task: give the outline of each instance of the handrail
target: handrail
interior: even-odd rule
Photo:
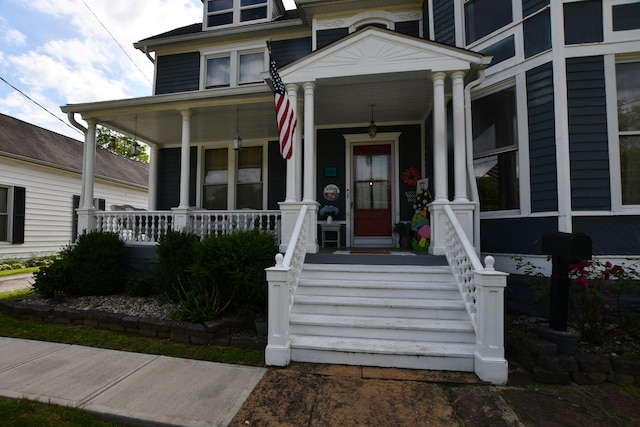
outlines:
[[[304,233],[304,223],[306,218],[308,207],[307,205],[303,205],[296,221],[289,244],[285,253],[282,265],[286,267],[290,267],[292,262],[300,259],[294,256],[296,252],[304,251],[305,249],[304,241],[306,237]]]

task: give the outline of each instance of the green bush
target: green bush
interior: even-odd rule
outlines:
[[[158,255],[158,264],[156,267],[156,283],[159,293],[165,295],[171,302],[178,302],[186,296],[186,292],[191,288],[191,274],[189,268],[192,265],[196,248],[199,244],[199,239],[195,234],[181,231],[169,231],[160,239],[156,251]]]
[[[217,293],[221,301],[230,300],[232,306],[238,315],[258,318],[266,316],[268,293],[265,269],[274,265],[274,258],[278,250],[274,235],[256,230],[244,232],[238,232],[226,235],[210,235],[204,238],[196,254],[192,269],[192,280],[207,289],[217,289]]]
[[[226,309],[231,300],[221,298],[217,286],[209,287],[203,284],[196,283],[189,289],[182,292],[184,295],[180,300],[178,308],[172,313],[171,317],[177,319],[192,322],[203,322],[214,319],[222,312]]]
[[[114,233],[90,232],[81,235],[74,244],[68,246],[62,250],[59,256],[52,264],[43,267],[35,275],[34,289],[40,294],[46,297],[53,297],[83,295],[107,295],[120,293],[124,290],[126,281],[126,261],[127,251],[122,241]]]
[[[155,293],[154,283],[146,272],[137,272],[128,276],[125,287],[125,293],[132,297],[144,297],[152,295]]]

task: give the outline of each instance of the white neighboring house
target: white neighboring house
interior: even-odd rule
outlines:
[[[56,253],[75,238],[77,227],[77,218],[75,210],[78,206],[82,183],[83,142],[44,129],[0,113],[0,205],[0,260],[15,259],[24,259]],[[142,209],[148,209],[148,165],[143,163],[122,157],[102,149],[96,149],[94,200],[96,209],[103,210],[113,205],[127,205]]]

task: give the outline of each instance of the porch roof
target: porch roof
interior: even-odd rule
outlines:
[[[315,82],[314,107],[315,124],[320,127],[339,126],[367,126],[371,119],[370,104],[375,103],[374,118],[378,125],[424,121],[430,112],[432,103],[432,71],[467,70],[466,81],[473,80],[480,69],[486,66],[489,58],[477,53],[421,39],[374,27],[367,27],[313,53],[279,70],[284,83]],[[62,107],[63,112],[80,114],[84,120],[92,118],[100,124],[152,145],[163,147],[180,145],[182,128],[181,110],[191,110],[191,143],[230,142],[236,133],[236,118],[239,114],[239,132],[247,144],[254,140],[277,139],[277,132],[272,92],[266,84],[252,86],[195,91],[120,100],[68,105]],[[268,73],[264,73],[265,80],[269,80]],[[302,103],[303,94],[297,98]]]

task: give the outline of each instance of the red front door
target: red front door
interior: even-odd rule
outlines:
[[[361,237],[361,243],[366,243],[367,238],[384,237],[391,237],[392,229],[391,157],[391,145],[358,145],[353,147],[353,166],[354,212],[354,243]],[[370,240],[375,243],[375,238]]]

